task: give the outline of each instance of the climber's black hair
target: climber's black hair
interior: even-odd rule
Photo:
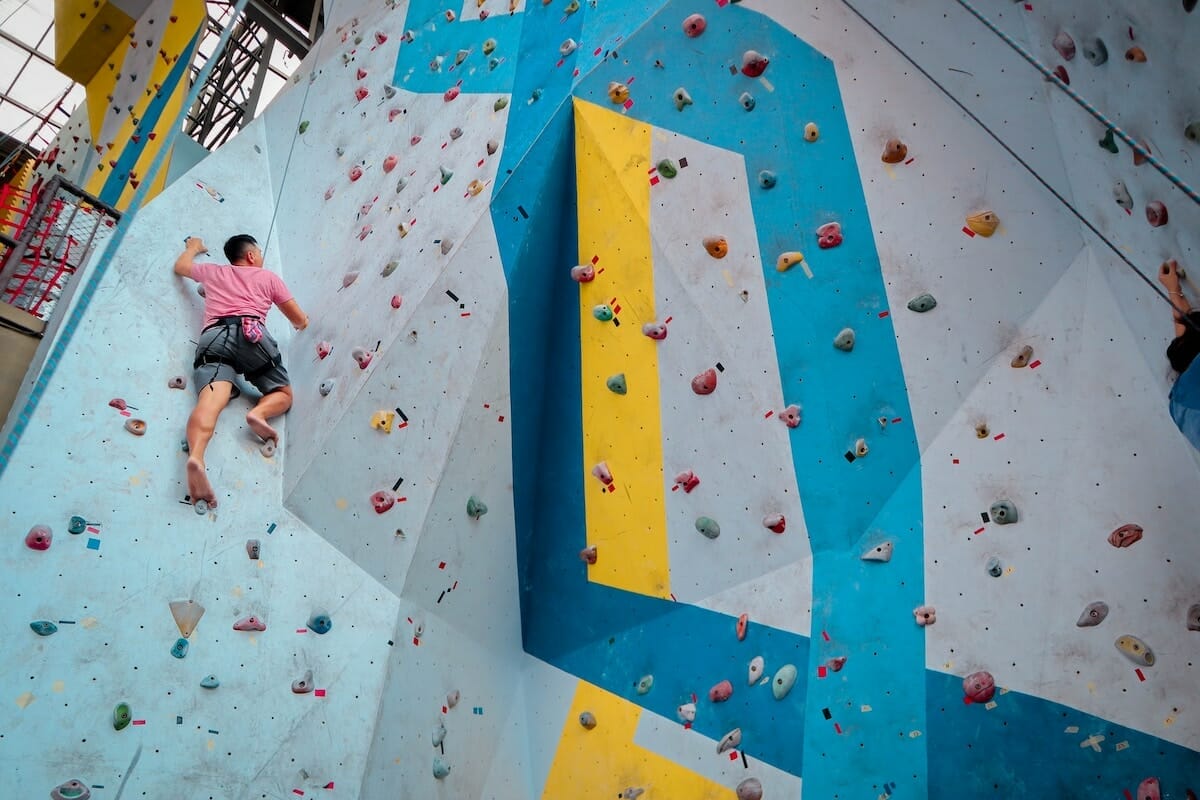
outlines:
[[[238,234],[228,239],[224,245],[224,253],[230,264],[235,263],[243,259],[251,247],[255,246],[258,244],[255,238],[248,234]]]

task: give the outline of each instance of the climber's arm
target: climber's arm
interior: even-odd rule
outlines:
[[[309,320],[307,314],[303,312],[297,301],[293,298],[283,303],[277,305],[279,309],[290,322],[297,331],[302,331],[307,327]]]
[[[1182,318],[1192,310],[1191,304],[1187,300],[1180,287],[1180,278],[1178,274],[1178,265],[1174,259],[1163,263],[1160,269],[1159,280],[1166,289],[1173,307],[1174,329],[1174,337],[1180,337],[1187,331]]]
[[[174,265],[174,274],[184,277],[191,278],[194,256],[208,252],[202,240],[197,237],[189,237],[185,242],[185,249],[177,258]]]

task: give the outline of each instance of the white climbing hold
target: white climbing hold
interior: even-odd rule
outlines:
[[[852,351],[855,343],[855,331],[848,327],[843,329],[838,333],[833,342],[834,347],[840,350],[847,352]]]
[[[748,685],[752,686],[760,680],[764,674],[765,662],[763,656],[755,656],[751,661],[748,670]]]
[[[560,55],[566,57],[572,54],[577,49],[577,44],[573,38],[568,38],[563,41],[559,48]]]
[[[888,540],[870,548],[863,553],[860,558],[865,561],[884,562],[889,562],[892,558],[894,547],[893,541]]]
[[[742,737],[742,733],[740,728],[734,728],[722,737],[717,746],[717,753],[719,754],[740,746]]]
[[[459,690],[455,689],[447,693],[446,698],[446,704],[448,708],[453,708],[458,704],[461,695]]]
[[[696,705],[693,703],[687,703],[677,707],[677,715],[682,722],[689,723],[694,722],[696,715]]]
[[[436,748],[440,747],[444,742],[447,732],[445,725],[439,720],[433,730],[432,735],[432,746]]]

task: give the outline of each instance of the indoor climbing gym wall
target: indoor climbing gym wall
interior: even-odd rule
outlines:
[[[1200,460],[1168,414],[1170,307],[1155,278],[1164,259],[1197,272],[1200,94],[1187,47],[1200,17],[1175,0],[1144,9],[1117,4],[744,0],[331,0],[324,34],[265,115],[138,209],[166,154],[121,156],[101,171],[131,210],[84,281],[0,443],[0,508],[6,521],[0,758],[15,796],[109,800],[136,797],[568,800],[1096,797],[1193,800],[1200,789],[1200,722],[1194,700],[1200,648],[1200,544],[1189,524],[1200,512]],[[205,301],[171,269],[186,236],[202,236],[217,261],[222,240],[251,232],[311,320],[302,332],[270,313],[296,396],[273,447],[246,428],[252,387],[225,410],[205,459],[219,502],[211,509],[186,494],[184,428],[195,394],[190,368]],[[160,102],[153,127],[166,148],[188,88],[180,81],[177,104]],[[135,26],[163,23],[153,2]]]

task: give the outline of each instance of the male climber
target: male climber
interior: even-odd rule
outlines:
[[[263,394],[246,416],[247,425],[263,440],[276,445],[279,435],[267,421],[288,411],[294,395],[275,340],[265,328],[265,318],[273,302],[298,331],[306,328],[309,320],[280,277],[263,268],[263,254],[254,237],[242,234],[231,237],[224,245],[224,253],[230,264],[194,263],[195,256],[208,252],[200,238],[190,237],[174,266],[175,274],[201,283],[205,300],[204,327],[199,338],[193,365],[198,399],[187,425],[188,460],[187,465],[188,492],[194,503],[202,502],[215,509],[218,499],[207,477],[204,455],[219,416],[229,401],[241,394],[233,381],[239,373]]]

